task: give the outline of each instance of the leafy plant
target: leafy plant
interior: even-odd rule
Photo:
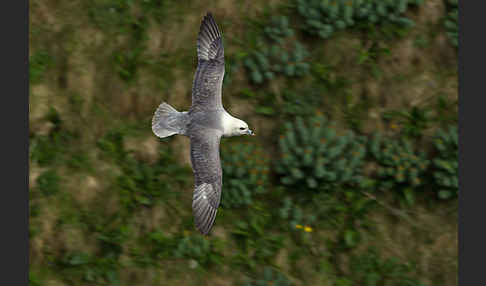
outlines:
[[[207,266],[213,264],[217,264],[221,263],[222,259],[221,249],[221,245],[218,241],[210,240],[199,235],[191,235],[189,236],[185,236],[177,240],[178,242],[175,248],[173,253],[174,257],[179,258],[191,258],[197,261],[201,265]]]
[[[294,231],[298,229],[298,226],[305,227],[303,226],[312,225],[316,220],[316,215],[309,215],[305,214],[303,209],[299,205],[294,202],[291,197],[284,198],[282,207],[278,211],[278,217],[282,220],[288,222],[286,229]]]
[[[104,136],[98,140],[97,144],[100,149],[104,151],[104,155],[114,160],[121,167],[121,173],[116,180],[116,186],[119,192],[121,204],[130,212],[141,206],[150,206],[163,195],[165,196],[177,193],[173,191],[178,185],[185,184],[190,173],[188,168],[180,166],[175,160],[169,148],[164,149],[162,144],[159,154],[159,159],[154,163],[148,163],[135,157],[130,150],[125,150],[124,145],[124,132],[117,130],[110,131]]]
[[[31,143],[29,146],[29,156],[31,161],[38,163],[41,167],[65,162],[69,157],[70,151],[74,148],[72,142],[79,139],[79,134],[64,128],[62,119],[55,108],[51,107],[47,113],[46,118],[53,126],[47,135],[35,135],[31,137]]]
[[[115,69],[121,79],[128,83],[133,82],[136,78],[138,68],[141,62],[141,56],[143,49],[141,48],[136,48],[130,51],[122,52],[118,52],[113,55],[113,61]]]
[[[391,138],[384,137],[379,133],[375,133],[370,143],[370,153],[378,165],[377,174],[380,188],[388,190],[392,190],[400,192],[405,198],[408,203],[414,203],[414,197],[413,189],[419,187],[423,184],[425,172],[429,162],[423,151],[417,152],[411,142],[405,139],[399,140],[395,140]]]
[[[459,12],[458,5],[458,0],[447,0],[446,3],[447,11],[447,15],[444,21],[444,26],[446,30],[446,32],[452,44],[456,47],[458,46],[458,32],[459,34],[458,25],[458,16]]]
[[[282,98],[282,112],[287,115],[292,116],[309,116],[313,114],[317,108],[321,105],[322,99],[322,94],[320,90],[313,86],[309,88],[304,88],[298,91],[296,90],[287,89],[283,90],[281,94]]]
[[[271,233],[269,229],[272,225],[271,216],[263,211],[259,206],[252,206],[257,209],[257,213],[252,213],[246,220],[236,222],[236,227],[232,232],[238,244],[240,251],[234,258],[236,263],[248,267],[254,271],[258,264],[265,264],[270,263],[270,259],[274,257],[280,248],[283,247],[283,236]]]
[[[399,124],[403,126],[401,131],[404,135],[412,137],[420,138],[422,136],[423,132],[429,125],[431,118],[428,108],[422,108],[415,106],[409,110],[401,111],[390,111],[384,114],[384,118],[387,119],[396,120]]]
[[[309,54],[303,45],[298,42],[294,42],[291,50],[287,50],[281,45],[263,46],[259,49],[251,52],[244,61],[244,65],[248,70],[251,82],[257,84],[261,84],[266,81],[274,79],[277,75],[284,75],[288,77],[300,77],[308,73],[310,68],[309,64],[304,60]]]
[[[246,282],[241,286],[265,286],[269,285],[278,286],[288,286],[293,285],[289,279],[283,274],[275,269],[269,266],[265,266],[263,269],[263,274],[261,278]]]
[[[173,252],[177,245],[177,241],[174,239],[168,236],[162,230],[158,229],[153,231],[146,234],[142,240],[143,245],[148,246],[148,251],[149,255],[142,254],[136,259],[143,264],[150,263],[153,261],[157,261],[171,257],[173,256]]]
[[[58,193],[60,189],[59,184],[60,186],[60,178],[55,170],[50,169],[42,173],[37,179],[38,188],[43,195],[48,196],[54,195]]]
[[[440,129],[437,133],[434,143],[434,146],[437,153],[437,157],[433,159],[434,171],[434,176],[435,182],[439,189],[438,192],[438,197],[441,199],[446,199],[453,198],[458,196],[458,135],[456,126],[451,126],[446,130]]]
[[[279,142],[281,158],[277,163],[276,170],[281,176],[281,182],[296,191],[307,189],[330,191],[342,188],[346,186],[357,186],[362,179],[361,168],[365,154],[365,138],[356,136],[351,130],[344,134],[338,134],[330,125],[324,116],[319,115],[312,118],[305,124],[302,118],[298,117],[294,123],[287,123],[285,132],[280,138]]]
[[[130,14],[131,0],[89,0],[84,3],[87,12],[91,20],[97,27],[102,29],[106,31],[112,31],[115,29],[122,29],[127,26],[131,19]]]
[[[40,82],[44,77],[46,71],[52,64],[53,60],[49,53],[45,51],[36,51],[29,59],[29,80],[31,84],[36,84]]]
[[[221,158],[224,177],[225,190],[222,195],[222,201],[221,203],[224,208],[231,208],[251,205],[255,195],[264,193],[269,181],[268,174],[270,169],[269,164],[269,157],[260,146],[253,144],[241,143],[239,144],[223,145],[221,154]]]
[[[43,285],[42,281],[38,276],[38,275],[30,270],[29,273],[29,285],[32,286],[41,286]]]
[[[68,280],[74,280],[75,277],[81,277],[82,280],[99,285],[120,285],[119,274],[119,262],[117,258],[111,255],[103,256],[99,256],[79,251],[75,251],[65,255],[65,257],[61,260],[60,265]]]
[[[264,32],[267,37],[272,41],[281,44],[285,38],[290,37],[294,35],[294,33],[293,29],[289,27],[288,18],[285,16],[282,15],[278,16],[273,16],[271,19],[270,24],[266,27],[264,28]]]
[[[351,256],[350,267],[350,277],[342,278],[340,285],[362,285],[366,286],[377,285],[414,286],[425,286],[419,280],[411,275],[415,269],[409,264],[405,263],[401,263],[395,258],[382,259],[376,249],[370,248],[366,252],[360,255]]]
[[[390,22],[409,27],[415,25],[412,20],[403,15],[407,10],[409,5],[417,5],[421,3],[421,0],[392,0],[388,1],[374,0],[363,1],[359,0],[296,0],[295,6],[299,15],[304,19],[304,23],[303,27],[306,32],[324,38],[328,38],[332,36],[334,32],[345,28],[354,26],[360,22],[375,24],[380,24],[384,22]]]

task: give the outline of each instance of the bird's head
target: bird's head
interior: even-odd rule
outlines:
[[[232,134],[233,136],[250,135],[254,135],[253,131],[250,129],[249,128],[247,123],[242,120],[236,119],[233,123]]]

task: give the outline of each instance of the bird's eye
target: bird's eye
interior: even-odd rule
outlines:
[[[241,130],[245,130],[245,127],[240,127],[239,129]]]

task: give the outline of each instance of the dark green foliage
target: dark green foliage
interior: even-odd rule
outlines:
[[[283,90],[282,95],[282,112],[287,115],[292,116],[308,116],[312,115],[319,106],[321,106],[322,98],[322,93],[320,89],[314,87],[310,87],[297,90],[293,90],[287,89]]]
[[[266,213],[258,206],[253,206],[256,211],[243,221],[239,221],[235,222],[235,228],[232,233],[238,243],[239,251],[234,259],[237,264],[247,267],[252,270],[256,269],[257,265],[266,264],[270,263],[271,259],[275,256],[279,249],[283,247],[283,241],[284,237],[282,235],[271,233],[270,227],[274,226],[270,214]]]
[[[37,180],[38,188],[43,195],[48,196],[54,195],[58,193],[60,189],[60,178],[55,170],[47,170],[38,177]]]
[[[395,258],[383,259],[376,250],[370,248],[368,251],[360,255],[356,255],[351,258],[350,267],[350,274],[348,277],[339,279],[337,285],[359,285],[368,286],[383,285],[406,286],[425,286],[418,279],[412,276],[414,269],[411,265],[407,264],[401,263]]]
[[[411,137],[420,138],[427,127],[428,127],[431,120],[431,116],[429,114],[430,109],[426,108],[422,108],[415,106],[408,110],[400,111],[391,111],[384,113],[384,119],[394,120],[402,126],[401,132],[406,136]]]
[[[290,37],[294,35],[294,33],[293,29],[289,27],[288,18],[285,16],[280,15],[282,16],[276,16],[272,17],[270,25],[264,28],[264,32],[265,34],[270,40],[280,44],[281,43],[282,43],[285,38]]]
[[[36,84],[43,80],[45,73],[50,66],[52,65],[52,61],[53,61],[50,55],[45,51],[40,51],[33,53],[33,54],[29,59],[29,80],[31,84]]]
[[[145,13],[151,15],[157,22],[159,24],[163,23],[164,21],[167,17],[167,10],[172,4],[173,6],[175,1],[171,0],[143,0],[141,4],[141,6]]]
[[[136,79],[137,71],[141,63],[141,54],[144,50],[141,48],[136,48],[130,51],[115,53],[113,56],[113,62],[116,71],[122,80],[123,79],[125,82],[130,83]]]
[[[153,205],[155,201],[163,196],[174,195],[177,191],[179,186],[186,183],[190,171],[186,168],[182,167],[177,164],[173,155],[170,149],[166,148],[161,144],[161,148],[158,161],[152,164],[138,159],[134,156],[130,150],[125,150],[123,146],[124,138],[123,132],[119,131],[110,131],[98,141],[98,147],[103,151],[105,156],[112,158],[121,168],[122,174],[117,177],[116,182],[117,189],[119,190],[121,204],[125,206],[127,210],[132,211],[143,205],[148,206]]]
[[[415,25],[412,20],[404,16],[409,6],[421,4],[421,0],[391,0],[387,1],[377,0],[370,0],[366,1],[362,0],[296,0],[295,5],[299,14],[304,20],[304,28],[306,32],[324,38],[329,38],[335,32],[353,26],[361,22],[373,24],[380,24],[386,22],[391,22],[403,26],[409,27]]]
[[[30,271],[29,272],[29,286],[42,286],[43,284],[41,280],[34,272]]]
[[[100,256],[78,251],[67,254],[58,266],[62,267],[62,271],[68,278],[68,280],[74,281],[74,278],[80,277],[83,281],[97,285],[120,285],[119,276],[119,270],[120,266],[117,257],[110,255],[104,256]]]
[[[223,171],[224,192],[222,194],[222,201],[221,203],[224,208],[231,208],[247,206],[253,203],[254,195],[264,193],[265,189],[268,184],[269,162],[269,157],[265,153],[261,147],[254,144],[244,143],[238,144],[222,144],[221,158]]]
[[[308,189],[331,191],[348,186],[357,186],[362,179],[361,168],[365,154],[365,138],[357,136],[351,131],[339,135],[323,116],[317,116],[308,120],[306,124],[302,118],[298,117],[294,123],[287,123],[285,132],[279,140],[281,158],[277,163],[276,170],[281,176],[281,182],[290,189],[297,191]]]
[[[305,225],[309,225],[313,224],[316,220],[316,215],[311,215],[305,214],[302,208],[297,204],[293,201],[291,197],[286,197],[283,201],[283,205],[278,211],[278,218],[287,223],[285,229],[293,231],[298,229],[295,227],[298,225],[304,226]]]
[[[51,107],[46,115],[46,118],[53,126],[47,135],[35,135],[30,138],[29,151],[29,156],[32,161],[37,163],[42,167],[50,165],[62,164],[67,162],[68,166],[78,170],[84,168],[89,170],[90,164],[89,159],[79,148],[75,143],[79,138],[79,134],[65,128],[62,120],[59,114],[55,108]]]
[[[184,232],[184,235],[169,236],[164,232],[159,229],[146,234],[142,240],[142,245],[147,246],[146,250],[142,250],[135,259],[137,263],[144,266],[152,264],[158,265],[159,261],[170,259],[177,259],[182,258],[195,260],[197,264],[206,267],[222,263],[222,251],[223,241],[216,239],[209,239],[196,233],[192,234]]]
[[[194,234],[196,235],[187,236],[177,239],[177,244],[173,254],[175,258],[190,258],[195,260],[201,265],[206,266],[214,264],[220,264],[222,259],[221,248],[221,242],[214,240],[210,240],[198,234]]]
[[[174,250],[176,246],[177,241],[167,236],[166,233],[160,230],[155,230],[155,231],[148,233],[144,239],[143,238],[142,245],[148,246],[148,256],[146,252],[140,255],[142,256],[136,259],[143,264],[155,262],[172,256]],[[149,260],[147,256],[151,257]]]
[[[262,277],[258,279],[253,280],[253,281],[242,284],[242,286],[266,286],[270,285],[277,286],[290,286],[294,284],[283,274],[275,269],[269,266],[265,266],[263,269]]]
[[[89,0],[84,3],[86,5],[86,9],[91,20],[96,26],[104,30],[112,31],[116,29],[123,29],[127,26],[131,19],[130,14],[131,0]]]
[[[277,75],[284,75],[288,77],[299,77],[303,76],[309,72],[310,66],[305,60],[309,53],[308,52],[303,45],[298,42],[294,42],[291,46],[292,50],[288,50],[281,45],[263,46],[258,50],[252,51],[248,57],[244,60],[244,64],[248,71],[251,82],[257,84],[261,84],[266,81],[274,79]]]
[[[414,199],[414,190],[422,185],[424,181],[424,177],[429,161],[426,157],[424,151],[417,152],[411,142],[405,139],[397,140],[388,137],[384,137],[379,133],[375,133],[369,145],[371,155],[378,165],[377,175],[379,180],[379,187],[385,190],[392,190],[401,193],[409,203],[413,203]]]
[[[446,18],[444,21],[444,26],[446,30],[446,32],[452,44],[456,47],[458,46],[458,17],[459,13],[458,4],[458,0],[446,0],[447,14]]]
[[[438,197],[441,199],[446,199],[458,197],[458,134],[456,126],[451,126],[446,130],[438,130],[434,143],[435,150],[437,154],[433,160],[434,170],[434,176],[435,182],[438,188]]]

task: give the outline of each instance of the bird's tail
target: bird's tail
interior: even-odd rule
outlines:
[[[162,102],[157,109],[152,119],[152,130],[157,137],[163,138],[168,137],[172,135],[177,134],[185,135],[186,130],[187,118],[187,112],[179,112],[167,103]]]

